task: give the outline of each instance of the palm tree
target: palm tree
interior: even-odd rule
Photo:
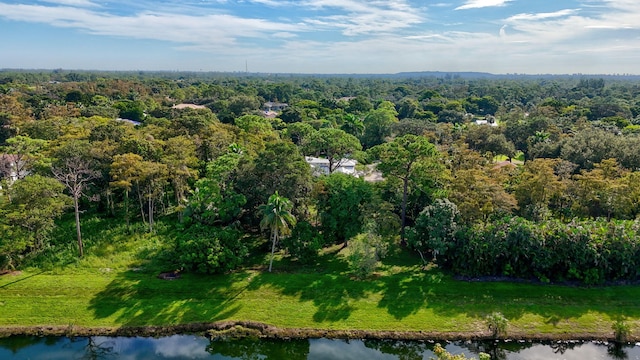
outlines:
[[[260,223],[260,226],[263,230],[269,228],[271,229],[271,233],[272,245],[270,262],[269,267],[269,272],[271,272],[275,249],[275,247],[280,235],[284,235],[290,232],[290,226],[295,226],[296,221],[295,217],[290,213],[293,206],[290,200],[279,195],[277,190],[273,195],[270,196],[267,203],[261,207],[263,217]]]
[[[364,123],[362,119],[355,115],[351,114],[345,114],[343,118],[343,123],[341,129],[346,132],[357,137],[363,134],[364,130]]]

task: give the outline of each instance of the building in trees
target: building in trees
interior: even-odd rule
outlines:
[[[330,163],[328,159],[323,158],[319,158],[308,156],[305,159],[307,163],[311,166],[314,174],[321,175],[323,174],[326,175],[330,174]],[[350,159],[342,159],[338,164],[333,171],[333,173],[342,173],[357,176],[355,168],[357,161]]]

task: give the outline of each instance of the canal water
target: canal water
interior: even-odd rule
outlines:
[[[202,336],[176,335],[162,338],[92,337],[67,338],[63,337],[30,337],[20,336],[0,339],[0,359],[50,360],[65,359],[124,359],[128,360],[155,359],[186,359],[299,360],[307,359],[320,360],[338,359],[393,360],[431,359],[435,357],[432,351],[434,342],[406,342],[386,340],[342,340],[318,339],[287,341],[244,340],[224,341],[210,341]],[[483,343],[459,342],[443,344],[448,351],[454,354],[464,353],[468,357],[478,358],[479,352],[486,352],[494,359],[552,360],[557,359],[569,360],[612,359],[640,359],[640,344],[636,345],[617,346],[612,344],[589,342],[536,343],[512,341],[513,342],[487,342]]]

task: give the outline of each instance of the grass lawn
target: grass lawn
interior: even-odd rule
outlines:
[[[524,153],[520,151],[518,151],[515,156],[511,158],[511,162],[515,164],[519,165],[523,164],[525,159],[524,157]],[[505,155],[497,155],[493,158],[494,162],[501,162],[508,161],[509,157]]]
[[[596,337],[613,335],[612,322],[623,319],[630,326],[634,339],[640,335],[640,286],[589,288],[498,282],[489,283],[457,281],[436,268],[425,270],[418,265],[418,259],[400,250],[386,259],[372,278],[361,281],[351,278],[344,256],[335,249],[327,252],[315,266],[300,269],[285,258],[274,261],[274,274],[256,267],[225,275],[210,275],[183,274],[180,279],[170,281],[157,279],[160,266],[153,261],[155,252],[161,249],[161,235],[124,236],[115,230],[102,230],[87,236],[87,257],[64,265],[51,265],[45,271],[30,267],[19,274],[0,275],[0,327],[19,326],[60,326],[111,327],[182,324],[228,320],[251,320],[281,327],[356,330],[418,331],[467,334],[487,333],[485,315],[500,311],[509,321],[507,334],[514,337],[535,337],[539,335],[565,337],[569,334]],[[267,264],[266,249],[262,264]]]

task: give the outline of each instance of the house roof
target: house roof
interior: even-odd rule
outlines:
[[[117,118],[116,121],[118,121],[128,123],[137,126],[143,124],[140,122],[128,119],[121,118]]]
[[[312,165],[324,165],[329,166],[329,160],[324,158],[319,158],[308,156],[306,156],[305,159],[307,162],[308,163]]]
[[[265,102],[264,105],[266,107],[279,107],[288,106],[288,104],[287,103],[271,102]]]
[[[324,158],[318,158],[310,156],[306,156],[305,159],[310,165],[315,166],[324,166],[328,167],[329,165],[329,160]],[[356,160],[348,159],[342,159],[339,164],[338,168],[355,167],[357,163],[357,161]]]
[[[207,106],[193,104],[181,103],[183,104],[178,104],[171,107],[174,109],[184,109],[188,108],[193,109],[205,109],[206,107]]]

